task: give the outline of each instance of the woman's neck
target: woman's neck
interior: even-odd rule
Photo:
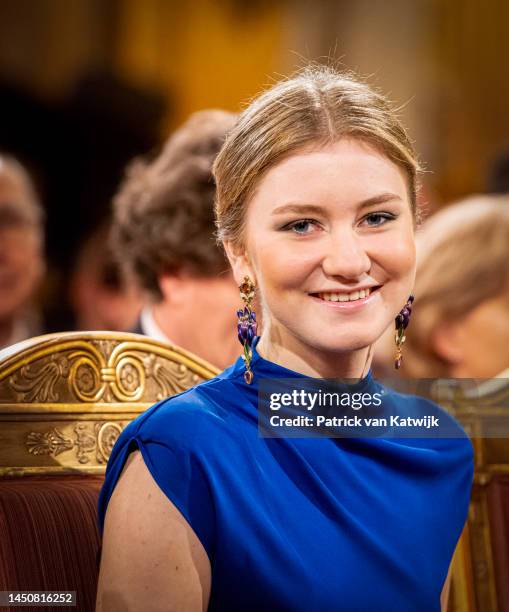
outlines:
[[[325,378],[358,379],[364,378],[368,373],[372,359],[372,346],[346,352],[338,352],[317,350],[307,345],[303,345],[297,338],[285,338],[285,342],[276,341],[264,332],[259,341],[256,348],[260,356],[279,365],[310,377]]]

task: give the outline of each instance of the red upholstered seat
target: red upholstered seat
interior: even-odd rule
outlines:
[[[97,500],[104,476],[83,475],[73,476],[30,476],[0,479],[0,590],[76,590],[77,606],[73,609],[85,612],[94,610],[98,570],[97,561],[99,538],[96,515]],[[24,610],[41,610],[41,608],[25,608]]]

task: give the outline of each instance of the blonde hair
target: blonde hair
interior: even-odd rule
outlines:
[[[229,240],[236,244],[242,244],[245,206],[257,183],[267,170],[286,156],[312,143],[325,144],[347,137],[353,137],[367,142],[380,150],[404,171],[407,177],[412,211],[416,214],[417,177],[420,167],[410,140],[387,99],[350,73],[341,73],[330,67],[314,65],[306,68],[295,76],[280,82],[256,98],[240,116],[235,126],[230,132],[216,159],[213,170],[216,182],[216,216],[217,236],[219,241]]]
[[[436,377],[448,375],[448,364],[435,353],[432,341],[433,333],[439,323],[461,319],[485,300],[498,296],[509,284],[509,195],[496,196],[474,196],[443,209],[426,221],[417,234],[417,272],[415,288],[415,303],[404,349],[404,363],[405,375],[412,377]]]

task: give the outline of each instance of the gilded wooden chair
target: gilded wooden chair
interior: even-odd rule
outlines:
[[[178,393],[219,373],[208,363],[177,347],[163,344],[135,334],[104,332],[84,332],[54,334],[31,339],[0,352],[0,590],[71,590],[77,593],[77,610],[94,610],[99,540],[96,522],[96,504],[107,462],[113,446],[125,425],[155,402]]]
[[[468,521],[455,555],[453,571],[453,597],[450,608],[453,612],[509,612],[509,380],[500,378],[485,382],[470,392],[460,393],[448,407],[463,424],[473,441],[475,453],[475,473]]]

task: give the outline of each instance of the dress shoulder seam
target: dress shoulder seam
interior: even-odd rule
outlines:
[[[138,435],[140,432],[140,428],[149,416],[159,408],[174,399],[185,396],[191,392],[203,387],[209,387],[225,381],[233,380],[239,378],[243,373],[239,372],[227,378],[221,378],[217,377],[203,382],[179,393],[165,398],[150,408],[140,415],[139,420],[134,431],[133,430],[132,435]]]

